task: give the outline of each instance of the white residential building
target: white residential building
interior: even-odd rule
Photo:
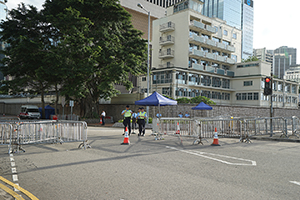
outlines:
[[[269,100],[270,96],[263,96],[264,80],[265,76],[270,76],[271,66],[268,62],[261,61],[245,63],[241,63],[241,44],[242,38],[241,30],[231,26],[227,25],[225,21],[215,18],[210,18],[201,14],[201,10],[203,5],[202,1],[196,0],[187,0],[176,4],[167,8],[167,16],[158,19],[153,21],[152,44],[152,65],[150,85],[150,92],[157,91],[163,94],[176,98],[185,97],[190,98],[201,95],[210,98],[218,104],[225,105],[247,105],[268,107],[270,104]],[[274,79],[274,107],[297,107],[298,88],[298,84],[293,82]],[[138,84],[141,88],[141,92],[145,91],[148,79],[144,76],[138,80]]]

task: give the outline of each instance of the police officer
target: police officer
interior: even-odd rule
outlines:
[[[127,105],[125,110],[122,111],[121,115],[124,115],[123,126],[124,124],[124,132],[125,134],[125,129],[128,125],[128,131],[130,136],[131,130],[130,122],[131,120],[132,112],[129,108],[129,105]]]
[[[138,120],[139,128],[139,132],[138,136],[144,136],[145,134],[145,120],[147,117],[147,113],[145,112],[143,107],[139,109],[141,110],[138,114]]]
[[[132,117],[132,127],[133,131],[132,134],[135,134],[135,130],[137,126],[136,124],[137,118],[137,114],[134,110],[133,112]]]

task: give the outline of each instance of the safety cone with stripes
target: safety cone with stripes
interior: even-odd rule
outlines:
[[[125,128],[125,134],[123,143],[120,144],[123,145],[129,145],[130,143],[129,139],[128,130],[126,126]]]
[[[177,129],[176,134],[180,134],[180,129],[179,122],[177,122]]]
[[[215,128],[215,130],[213,142],[211,145],[214,146],[221,146],[219,144],[218,137],[217,128]]]

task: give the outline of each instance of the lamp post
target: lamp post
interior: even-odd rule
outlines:
[[[148,13],[148,45],[147,62],[147,96],[149,96],[149,88],[150,80],[149,76],[150,60],[150,11],[148,11],[144,8],[142,4],[138,3],[137,6],[144,10],[144,11]],[[148,113],[147,121],[147,125],[149,121],[149,106],[147,106],[147,115]]]

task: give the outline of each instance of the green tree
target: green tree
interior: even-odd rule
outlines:
[[[91,60],[87,59],[86,63],[89,67],[89,75],[77,73],[78,79],[74,83],[74,78],[66,78],[61,90],[64,95],[75,98],[80,102],[85,116],[91,116],[91,107],[97,108],[96,104],[100,98],[107,98],[115,95],[119,92],[114,88],[114,84],[121,83],[128,89],[132,88],[132,82],[128,81],[129,74],[138,75],[146,73],[146,55],[147,50],[146,41],[141,38],[142,32],[134,29],[130,20],[130,15],[126,10],[121,7],[118,0],[46,0],[43,12],[47,15],[56,18],[65,12],[66,8],[71,8],[79,12],[81,16],[91,20],[92,23],[89,27],[87,38],[92,38],[91,47],[97,51],[97,58]],[[55,23],[55,26],[61,31],[67,31],[68,27],[67,23]],[[101,48],[101,52],[96,50]]]
[[[8,57],[2,60],[3,65],[2,70],[4,74],[12,76],[12,80],[8,80],[3,82],[12,94],[22,93],[35,94],[40,94],[44,117],[44,96],[46,92],[55,88],[57,95],[56,106],[58,101],[58,86],[62,86],[67,76],[69,81],[73,79],[78,81],[70,81],[74,83],[85,80],[81,75],[90,74],[90,69],[88,64],[92,63],[98,52],[90,48],[92,41],[83,34],[89,30],[88,27],[92,24],[89,20],[80,16],[80,13],[73,9],[69,8],[55,18],[55,20],[43,12],[39,11],[33,6],[26,7],[23,3],[18,8],[9,11],[9,19],[0,24],[2,40],[10,44],[3,53]],[[53,26],[58,21],[63,21],[67,22],[68,29],[59,30],[58,28]]]
[[[2,82],[5,86],[4,89],[9,89],[11,94],[17,94],[21,93],[32,94],[40,94],[43,110],[43,118],[44,116],[44,95],[46,90],[50,88],[48,81],[44,79],[47,75],[45,69],[49,66],[47,61],[49,57],[48,52],[48,47],[52,44],[47,35],[47,27],[44,16],[33,6],[26,7],[23,3],[18,8],[9,11],[9,19],[0,23],[1,35],[1,39],[10,45],[1,53],[7,55],[2,61],[2,65],[1,70],[5,76],[9,75],[13,77],[13,79]]]
[[[179,98],[175,100],[179,103],[191,103],[191,99],[184,97],[183,98]]]
[[[242,61],[243,63],[255,61],[259,61],[259,59],[255,56],[250,56],[246,59],[242,59]]]
[[[199,96],[191,98],[191,103],[197,103],[204,102],[206,104],[211,105],[215,105],[216,103],[208,98],[204,96]]]

